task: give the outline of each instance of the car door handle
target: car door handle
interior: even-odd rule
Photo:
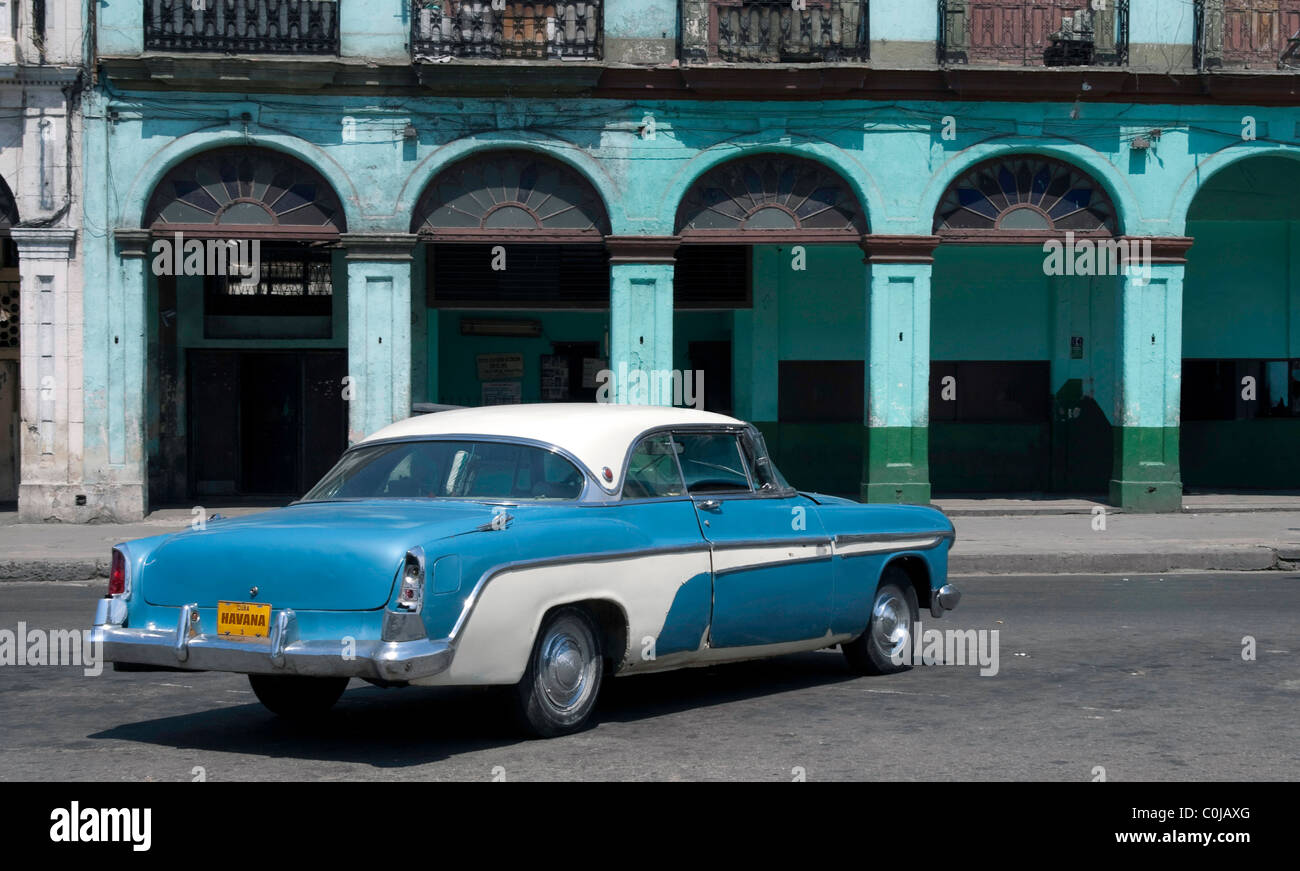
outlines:
[[[699,509],[714,512],[720,510],[722,503],[720,500],[712,499],[707,499],[696,503]]]

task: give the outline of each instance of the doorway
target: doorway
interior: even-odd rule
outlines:
[[[345,351],[268,351],[190,350],[187,356],[189,377],[190,493],[194,498],[301,496],[332,467],[346,446],[347,408],[341,392],[348,358]]]

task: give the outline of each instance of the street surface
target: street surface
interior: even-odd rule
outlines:
[[[592,730],[547,742],[516,737],[493,691],[410,688],[382,690],[356,680],[329,717],[303,728],[283,723],[259,706],[243,676],[205,673],[114,673],[87,678],[80,667],[0,665],[0,780],[98,780],[211,781],[628,779],[633,780],[1039,779],[1076,781],[1107,780],[1300,779],[1300,575],[1280,572],[1150,576],[963,577],[954,579],[966,594],[959,609],[938,622],[923,614],[924,628],[998,630],[998,674],[981,677],[979,666],[931,665],[890,677],[851,676],[837,650],[766,661],[607,681]],[[0,582],[0,630],[87,628],[103,584]],[[1254,661],[1242,659],[1245,636],[1254,638]]]

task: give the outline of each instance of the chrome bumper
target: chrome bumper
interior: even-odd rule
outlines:
[[[182,606],[176,630],[127,628],[102,621],[110,616],[110,605],[100,605],[90,641],[102,643],[103,661],[186,670],[289,675],[355,677],[394,682],[411,680],[435,675],[449,668],[454,653],[447,641],[424,638],[400,641],[359,640],[345,645],[344,640],[294,640],[294,614],[289,609],[278,613],[268,639],[239,640],[196,632],[193,605]]]
[[[950,584],[947,584],[937,590],[932,590],[931,597],[930,610],[933,617],[938,618],[942,617],[945,611],[954,610],[960,601],[961,595],[959,590]]]

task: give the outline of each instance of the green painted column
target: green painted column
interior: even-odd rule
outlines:
[[[936,236],[867,236],[863,240],[867,269],[865,417],[862,484],[859,492],[863,501],[928,504],[931,496],[928,457],[931,275]]]
[[[341,241],[346,250],[348,325],[348,351],[349,443],[353,443],[391,423],[411,415],[411,329],[412,315],[411,292],[414,236],[407,234],[356,234],[342,234]]]
[[[1182,490],[1179,462],[1179,436],[1182,339],[1182,303],[1185,255],[1191,239],[1153,239],[1150,276],[1134,272],[1120,276],[1117,334],[1118,352],[1113,471],[1109,487],[1111,503],[1128,511],[1147,512],[1180,511]]]
[[[610,304],[610,352],[609,367],[615,377],[610,397],[617,403],[643,403],[672,404],[672,390],[629,389],[639,372],[644,379],[671,379],[673,364],[673,281],[675,266],[675,252],[680,240],[674,237],[624,237],[607,237],[606,244],[610,254],[611,293]]]

